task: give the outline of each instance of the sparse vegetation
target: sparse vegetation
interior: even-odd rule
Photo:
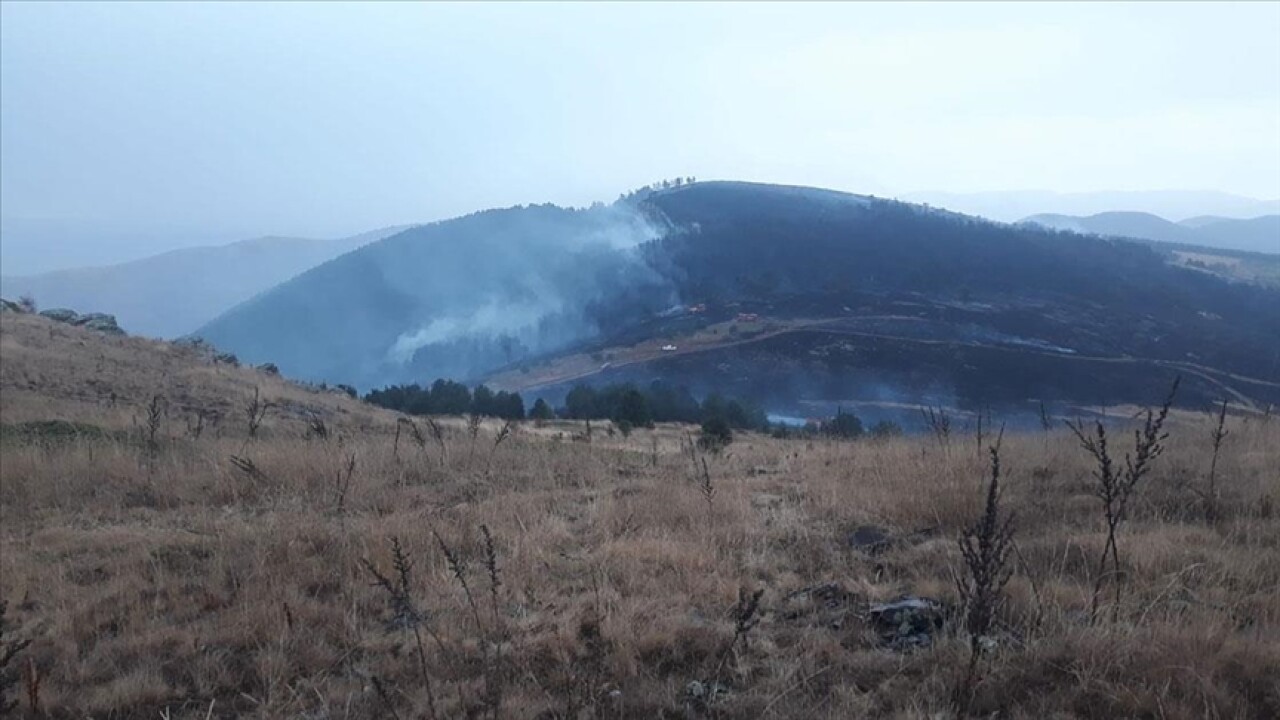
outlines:
[[[1068,424],[1080,444],[1098,464],[1093,476],[1096,481],[1095,494],[1101,502],[1107,530],[1106,542],[1099,557],[1090,609],[1090,621],[1097,619],[1103,586],[1109,579],[1114,589],[1114,602],[1112,608],[1112,621],[1118,619],[1122,593],[1122,572],[1118,546],[1118,530],[1127,518],[1131,501],[1141,481],[1151,470],[1151,463],[1163,453],[1167,434],[1163,429],[1179,385],[1176,378],[1166,400],[1157,413],[1147,408],[1143,428],[1134,430],[1135,447],[1132,455],[1126,454],[1124,468],[1119,468],[1112,458],[1108,449],[1107,430],[1101,420],[1096,420],[1092,436],[1081,421]],[[1108,560],[1111,565],[1110,573],[1106,569]]]
[[[1212,455],[1205,489],[1201,496],[1204,504],[1206,520],[1211,524],[1216,523],[1218,516],[1219,493],[1217,485],[1217,467],[1223,441],[1229,433],[1226,426],[1227,402],[1224,398],[1221,404],[1217,416],[1216,424],[1210,435],[1212,443]]]
[[[397,419],[395,434],[393,445],[393,457],[398,460],[399,458],[399,448],[400,440],[403,429],[407,427],[409,436],[420,450],[425,450],[426,441],[419,428],[411,419],[402,417]]]
[[[246,416],[248,432],[248,438],[251,440],[257,439],[257,435],[270,404],[261,397],[259,388],[255,386],[252,398],[247,401],[245,405],[244,410]]]
[[[149,458],[154,460],[160,449],[160,432],[165,412],[165,405],[163,396],[156,394],[151,399],[146,408],[144,431],[145,435],[145,444]]]
[[[891,438],[903,436],[903,430],[901,426],[894,422],[886,420],[881,420],[871,427],[870,435],[875,438]]]
[[[964,626],[968,635],[969,657],[962,679],[952,698],[959,716],[963,717],[968,715],[981,658],[988,643],[995,642],[989,635],[1002,604],[1002,592],[1013,575],[1009,559],[1013,544],[1013,526],[1011,517],[1003,515],[1000,510],[1000,468],[999,449],[1003,433],[989,449],[991,468],[984,509],[981,518],[963,531],[959,543],[966,574],[958,583],[958,594],[964,608]]]
[[[722,417],[716,416],[707,419],[701,425],[699,440],[699,446],[705,450],[719,452],[733,442],[733,432],[727,421]]]
[[[927,406],[921,409],[922,417],[941,448],[945,449],[949,448],[951,432],[951,416],[944,407]]]
[[[846,412],[840,407],[835,416],[821,424],[821,430],[824,434],[841,439],[856,439],[862,437],[865,431],[862,422],[855,414]]]
[[[0,425],[0,442],[22,445],[47,445],[110,439],[111,435],[101,427],[86,423],[63,420],[38,420],[11,424]]]
[[[0,597],[0,716],[6,716],[17,707],[16,691],[18,686],[20,661],[24,650],[32,643],[31,638],[14,638],[7,617],[7,602]]]

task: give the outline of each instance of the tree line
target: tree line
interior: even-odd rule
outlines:
[[[716,392],[708,394],[700,403],[688,388],[656,380],[644,388],[628,383],[607,385],[598,388],[583,384],[575,386],[567,395],[561,413],[563,417],[575,419],[607,419],[637,427],[647,427],[656,422],[679,422],[699,424],[712,419],[722,420],[731,428],[764,430],[769,426],[763,409],[752,401],[726,397]]]
[[[753,402],[711,393],[699,401],[687,387],[674,385],[658,380],[646,386],[624,383],[596,387],[580,384],[569,390],[562,408],[554,409],[541,397],[527,411],[520,393],[492,390],[483,384],[471,389],[462,383],[439,378],[428,387],[415,384],[390,386],[368,392],[363,399],[371,404],[412,415],[479,415],[515,420],[522,419],[549,420],[558,417],[572,419],[610,420],[625,427],[650,427],[657,422],[677,422],[701,424],[711,420],[721,421],[733,429],[765,430],[769,425],[764,410]]]
[[[417,384],[389,386],[379,390],[373,390],[364,396],[365,401],[378,406],[412,415],[475,415],[496,417],[511,420],[524,419],[526,415],[524,402],[520,394],[504,391],[494,391],[484,385],[477,386],[473,391],[464,384],[450,380],[438,379],[427,388]]]

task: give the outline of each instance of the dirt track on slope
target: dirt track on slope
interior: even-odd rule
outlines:
[[[1029,347],[944,339],[925,339],[831,327],[848,318],[791,321],[782,327],[777,327],[782,321],[760,321],[760,325],[773,328],[745,337],[702,332],[690,337],[649,340],[634,346],[605,350],[609,361],[603,363],[584,353],[557,358],[549,367],[536,368],[529,372],[509,371],[491,378],[490,383],[494,388],[520,392],[582,380],[608,371],[662,359],[748,345],[795,332],[813,332],[891,341],[908,344],[962,347],[1047,356],[1067,360],[1116,364],[1152,364],[1194,375],[1221,388],[1233,401],[1245,407],[1256,409],[1256,401],[1230,383],[1244,383],[1280,389],[1280,383],[1239,375],[1193,363],[1129,356],[1095,356],[1063,353]],[[676,344],[678,349],[667,351],[660,349],[667,344]],[[722,323],[707,330],[725,328],[731,323]],[[861,317],[857,320],[878,319]]]

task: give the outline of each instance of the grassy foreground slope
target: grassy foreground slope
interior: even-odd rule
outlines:
[[[15,659],[19,715],[66,718],[452,718],[945,717],[968,653],[953,579],[963,571],[956,539],[980,514],[988,462],[977,438],[955,429],[947,442],[927,437],[850,442],[741,436],[721,454],[690,453],[680,426],[622,435],[573,423],[521,424],[500,442],[501,428],[484,423],[471,435],[462,419],[440,419],[439,440],[422,421],[414,429],[343,396],[312,391],[254,371],[210,364],[195,352],[147,341],[109,338],[22,315],[0,318],[0,412],[6,431],[0,451],[0,588],[14,637],[33,641]],[[1280,711],[1280,532],[1273,505],[1280,494],[1280,421],[1231,417],[1218,466],[1218,520],[1207,523],[1200,498],[1211,454],[1208,418],[1180,413],[1171,425],[1167,449],[1141,487],[1119,536],[1124,591],[1112,622],[1109,592],[1098,623],[1087,622],[1095,565],[1105,538],[1087,458],[1068,434],[1054,430],[1004,437],[1003,507],[1015,513],[1017,551],[991,646],[981,661],[972,714],[1012,717],[1274,718]],[[930,644],[911,649],[885,647],[868,609],[907,593],[935,599],[948,608]],[[255,387],[272,404],[253,440],[243,408]],[[734,606],[762,590],[754,626],[735,637]],[[197,435],[187,421],[206,406],[226,409],[222,423]],[[154,442],[148,442],[146,410],[156,393],[168,399]],[[70,420],[99,429],[41,434],[30,422]],[[1117,454],[1131,442],[1120,432],[1112,437]]]
[[[0,421],[8,425],[32,420],[67,419],[110,427],[136,429],[145,414],[145,407],[156,395],[161,398],[166,423],[173,432],[203,415],[210,435],[244,431],[230,428],[236,423],[244,424],[245,407],[257,387],[260,396],[275,404],[276,423],[301,422],[314,417],[361,426],[374,421],[375,409],[336,391],[323,391],[289,382],[279,375],[217,361],[211,349],[134,337],[110,336],[29,314],[5,313],[0,338],[0,388],[3,392]],[[266,420],[267,433],[274,424]]]

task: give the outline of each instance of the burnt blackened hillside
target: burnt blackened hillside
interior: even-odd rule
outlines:
[[[644,202],[673,229],[647,249],[653,265],[664,268],[686,303],[745,303],[780,314],[809,313],[825,306],[833,317],[866,304],[910,297],[941,304],[987,305],[989,322],[1035,338],[1041,316],[1045,330],[1066,323],[1096,352],[1177,360],[1199,360],[1258,377],[1274,379],[1280,347],[1280,293],[1169,265],[1163,254],[1141,243],[997,223],[916,205],[820,190],[728,182],[705,183],[649,196]]]

